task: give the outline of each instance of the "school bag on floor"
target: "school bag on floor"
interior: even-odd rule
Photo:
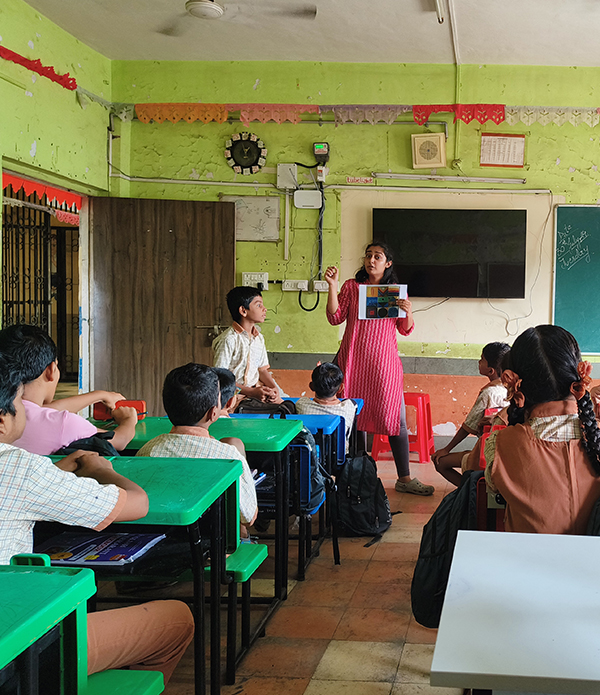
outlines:
[[[411,585],[411,599],[412,609],[415,619],[422,625],[429,628],[438,628],[457,536],[459,530],[473,530],[477,528],[476,500],[477,490],[477,481],[484,475],[484,471],[465,471],[461,486],[447,495],[441,502],[423,529],[422,539]]]
[[[337,510],[340,535],[351,536],[371,536],[378,537],[390,527],[392,520],[389,502],[381,481],[378,477],[375,461],[365,451],[355,456],[347,458],[336,479],[337,487]]]

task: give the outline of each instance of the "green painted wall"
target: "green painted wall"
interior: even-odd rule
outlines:
[[[457,79],[454,66],[423,65],[288,63],[236,63],[134,62],[113,62],[113,93],[115,100],[132,102],[279,103],[323,104],[332,103],[451,103],[455,101],[563,106],[592,106],[600,102],[600,69],[493,66],[462,66]],[[269,149],[267,170],[252,177],[235,176],[223,160],[223,141],[237,130],[246,130],[241,124],[167,123],[146,125],[136,122],[121,127],[125,147],[114,155],[121,169],[132,176],[183,179],[178,183],[117,183],[113,191],[122,195],[216,200],[220,191],[228,194],[265,195],[265,189],[219,188],[186,183],[191,180],[273,182],[276,162],[311,162],[311,142],[327,139],[332,149],[328,184],[346,184],[346,176],[370,175],[372,171],[411,173],[410,132],[423,132],[418,126],[328,126],[253,123],[251,130],[264,139]],[[600,130],[587,127],[526,125],[454,124],[447,113],[431,117],[449,123],[448,168],[437,173],[451,175],[457,172],[449,166],[455,157],[466,176],[526,176],[527,188],[550,189],[572,203],[595,203],[600,196],[598,171]],[[313,314],[299,310],[296,294],[269,289],[265,298],[270,320],[265,329],[270,350],[281,352],[336,352],[338,332],[327,325],[321,307]],[[239,242],[237,254],[237,272],[268,270],[271,279],[308,277],[316,225],[317,212],[294,211],[291,261],[285,264],[281,244]],[[483,169],[478,166],[481,130],[527,133],[526,167],[523,172]],[[340,191],[328,191],[325,219],[324,265],[340,259]],[[439,343],[424,344],[401,340],[401,351],[407,355],[436,356],[448,348],[441,335]],[[481,346],[451,344],[452,356],[477,357]],[[422,182],[414,184],[433,187],[448,185]],[[303,182],[311,179],[303,172]]]
[[[112,62],[85,46],[19,0],[2,0],[0,7],[0,44],[75,76],[80,86],[113,101],[142,102],[370,103],[393,104],[476,102],[562,106],[596,106],[600,101],[600,69],[509,66],[462,66],[457,79],[453,65],[341,64],[274,62]],[[117,121],[114,164],[129,176],[180,179],[174,183],[129,182],[114,178],[109,181],[106,160],[107,111],[93,102],[83,111],[73,93],[6,61],[0,61],[0,151],[3,167],[88,193],[183,199],[217,200],[219,193],[265,195],[269,189],[208,186],[208,182],[236,180],[223,158],[223,142],[233,132],[246,129],[240,124],[165,123],[145,125],[136,121],[127,125]],[[551,189],[571,203],[596,203],[600,197],[599,150],[600,128],[532,125],[453,124],[450,114],[433,117],[449,124],[448,154],[450,162],[456,157],[466,175],[500,175],[497,171],[478,167],[480,131],[527,133],[526,168],[527,188]],[[298,161],[312,164],[311,143],[326,139],[333,147],[327,184],[345,184],[346,176],[369,175],[373,170],[412,173],[409,133],[421,131],[417,126],[328,126],[254,123],[251,129],[263,138],[270,150],[266,170],[250,179],[259,183],[274,183],[276,162]],[[336,352],[338,331],[326,324],[322,305],[313,314],[300,311],[295,293],[282,293],[277,287],[266,292],[269,322],[266,328],[270,350],[282,352]],[[292,210],[291,256],[284,262],[282,243],[238,243],[237,271],[268,270],[271,279],[308,278],[316,234],[317,212]],[[340,254],[340,191],[328,191],[324,225],[324,264],[338,262]],[[424,344],[401,341],[404,354],[433,357],[447,346],[442,335],[439,343]],[[452,355],[476,356],[479,345],[452,345]],[[310,182],[309,174],[302,170],[301,181]],[[450,166],[439,174],[456,173]],[[423,186],[437,187],[441,184],[423,182]]]
[[[84,110],[78,104],[75,93],[8,61],[0,60],[0,155],[3,167],[48,182],[96,194],[107,191],[106,145],[107,111],[97,104],[91,104]],[[38,13],[21,0],[1,0],[0,5],[0,42],[2,46],[30,59],[40,59],[44,65],[53,66],[58,74],[70,73],[81,87],[111,100],[111,61],[89,48]]]

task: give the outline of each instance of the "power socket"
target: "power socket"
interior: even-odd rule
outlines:
[[[260,288],[262,292],[263,291],[268,289],[268,272],[242,272],[242,284],[245,286],[258,287],[259,283],[263,286]]]
[[[329,287],[327,282],[323,280],[313,280],[310,284],[311,292],[329,292]]]
[[[284,280],[282,284],[282,291],[308,291],[308,280]]]

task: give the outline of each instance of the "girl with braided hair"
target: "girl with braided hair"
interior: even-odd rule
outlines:
[[[491,489],[501,493],[507,503],[505,525],[507,531],[549,533],[584,534],[593,505],[600,497],[600,431],[589,392],[591,364],[582,360],[577,340],[560,326],[542,325],[525,330],[516,340],[510,352],[508,368],[501,374],[511,402],[508,428],[491,434],[485,445],[486,481]]]

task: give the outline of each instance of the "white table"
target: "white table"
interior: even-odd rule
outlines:
[[[431,685],[494,690],[495,695],[503,693],[548,693],[596,695],[600,692],[600,537],[468,531],[459,531],[431,669]]]

